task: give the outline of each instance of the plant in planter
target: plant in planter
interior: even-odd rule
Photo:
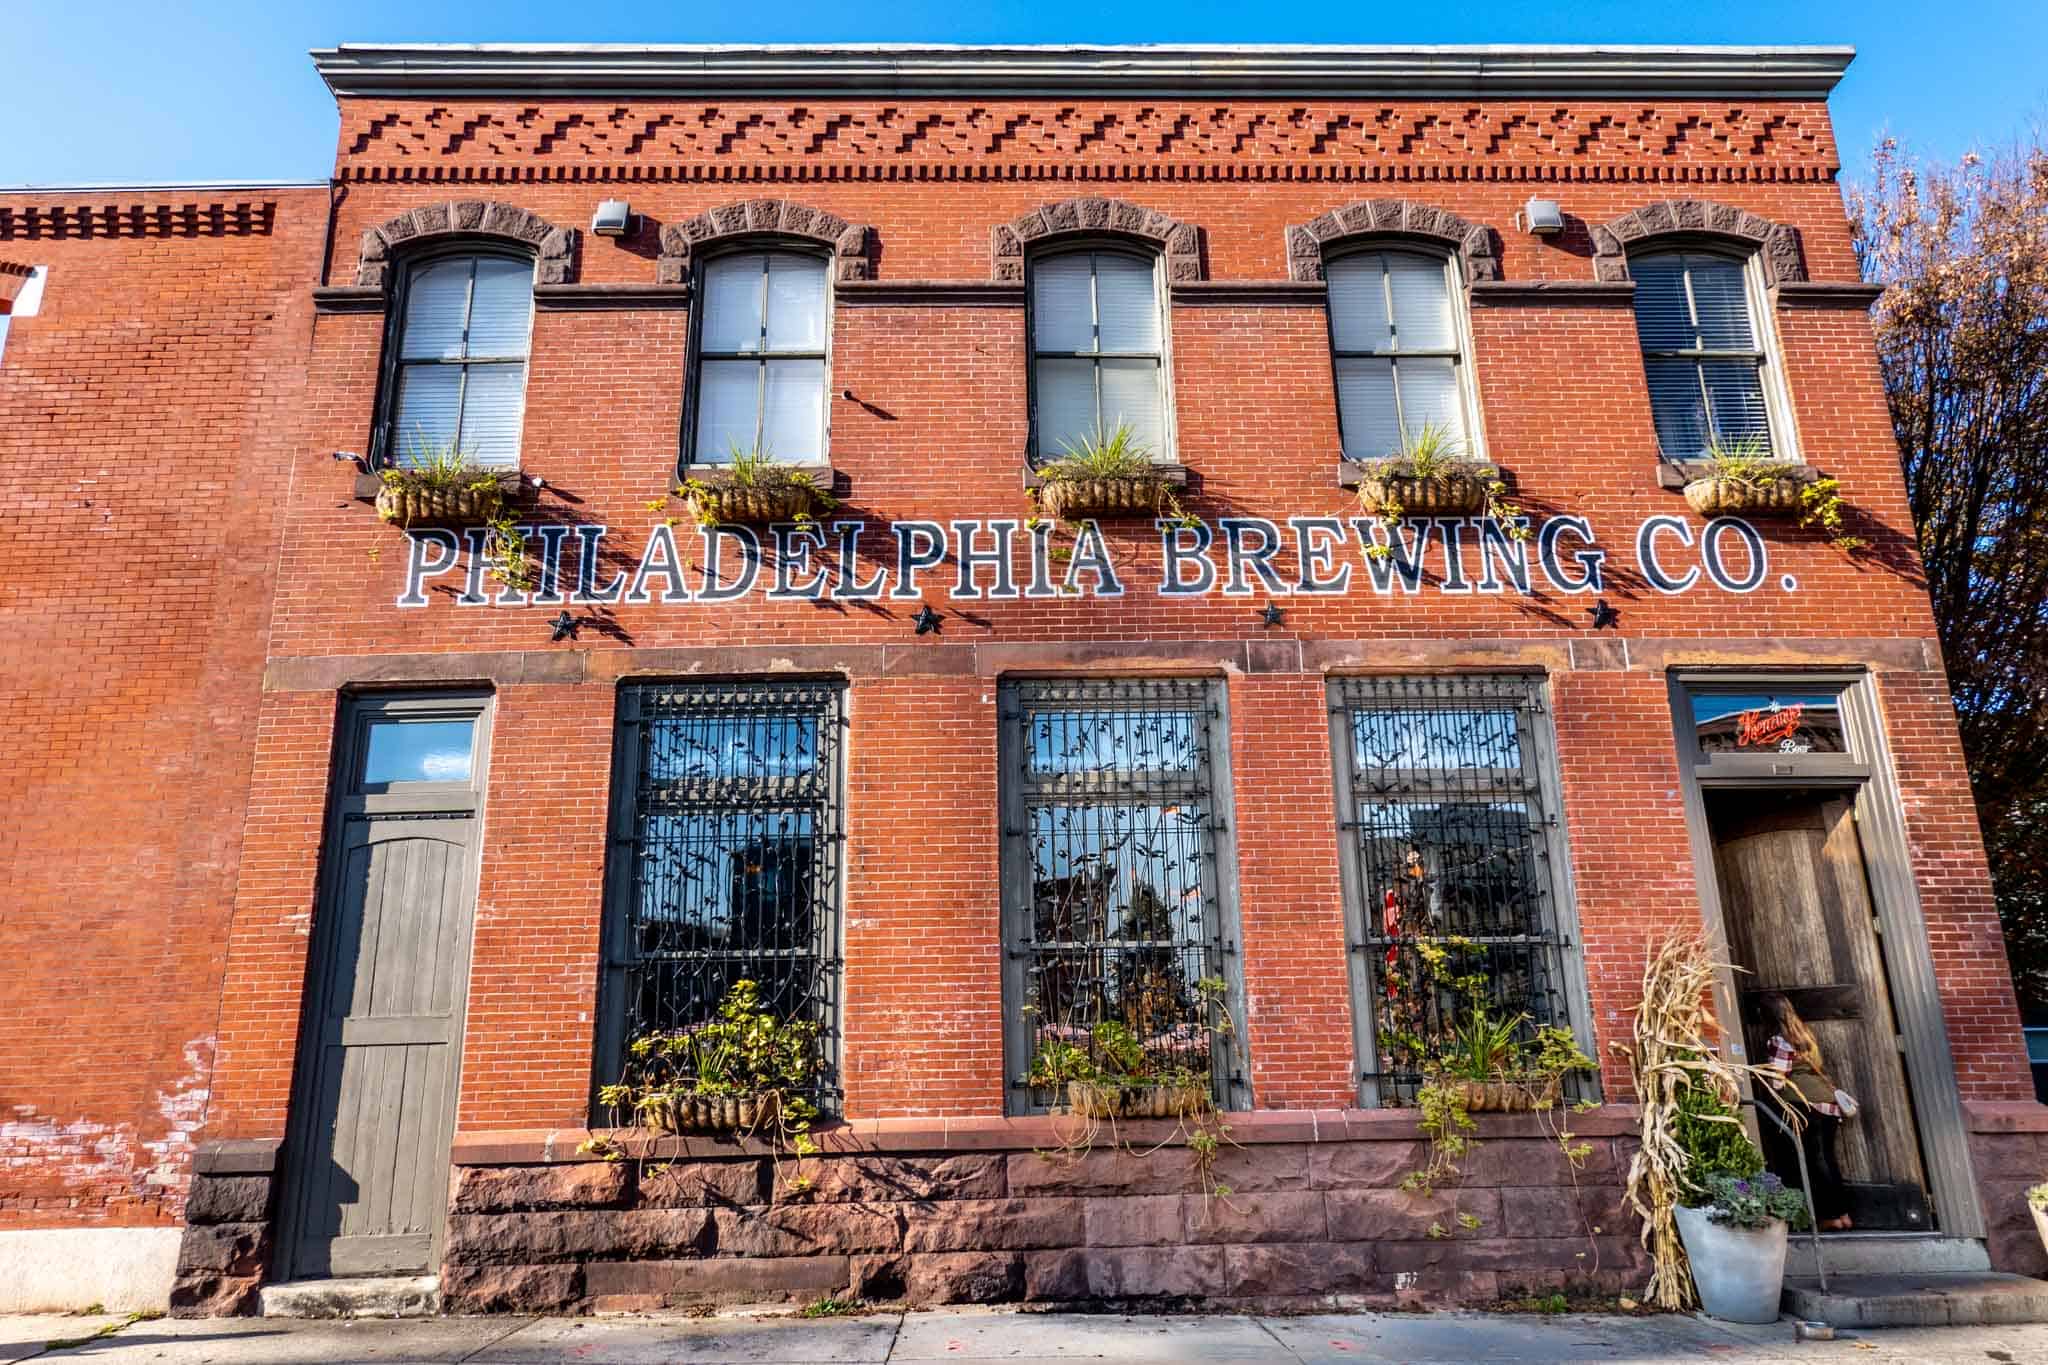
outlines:
[[[1154,461],[1152,448],[1138,439],[1130,425],[1119,423],[1110,433],[1062,443],[1062,455],[1035,468],[1040,483],[1033,493],[1039,507],[1056,519],[1072,522],[1089,519],[1166,516],[1181,523],[1191,519],[1180,505],[1174,491]]]
[[[730,459],[715,478],[685,478],[670,496],[682,499],[699,525],[708,526],[724,523],[760,524],[785,521],[804,522],[812,520],[816,512],[832,510],[839,505],[835,497],[807,472],[776,461],[765,447],[742,449],[735,444],[730,447]]]
[[[1386,542],[1376,541],[1366,552],[1380,559],[1392,554],[1392,539],[1407,517],[1463,517],[1482,515],[1496,521],[1511,540],[1527,540],[1531,533],[1522,523],[1522,507],[1506,499],[1506,483],[1490,473],[1485,463],[1467,458],[1463,441],[1438,424],[1429,423],[1411,437],[1404,432],[1401,448],[1379,459],[1358,461],[1357,504],[1386,531]]]
[[[1677,1225],[1685,1246],[1703,1310],[1711,1316],[1733,1322],[1764,1323],[1777,1321],[1781,1303],[1788,1229],[1805,1226],[1808,1214],[1803,1194],[1784,1185],[1777,1175],[1765,1173],[1750,1178],[1724,1174],[1705,1177],[1700,1183],[1700,1203],[1676,1208]]]
[[[506,500],[506,473],[476,465],[472,454],[454,439],[438,440],[421,434],[411,444],[406,462],[380,471],[375,507],[381,520],[404,527],[427,524],[450,526],[490,524],[502,518]]]
[[[1868,542],[1846,532],[1839,480],[1826,476],[1809,481],[1801,480],[1802,465],[1795,461],[1773,458],[1760,438],[1748,437],[1729,443],[1713,440],[1707,451],[1708,472],[1687,482],[1682,490],[1689,505],[1701,516],[1796,516],[1800,527],[1820,529],[1834,546],[1848,554],[1864,547]]]

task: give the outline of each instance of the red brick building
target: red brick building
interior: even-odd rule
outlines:
[[[0,299],[39,290],[0,350],[7,613],[0,704],[17,745],[1,814],[9,895],[0,940],[23,985],[0,1011],[0,1252],[65,1271],[126,1256],[185,1312],[244,1310],[262,1280],[434,1274],[450,1307],[578,1307],[742,1296],[1480,1302],[1517,1287],[1635,1285],[1641,1257],[1619,1199],[1634,1117],[1616,1056],[1648,944],[1703,925],[1738,962],[1720,1004],[1750,1021],[1761,989],[1791,993],[1865,1101],[1841,1156],[1871,1256],[2040,1270],[2019,1192],[2044,1155],[2001,945],[1840,196],[1826,97],[1849,57],[1836,49],[341,49],[315,54],[343,124],[329,185],[0,192]],[[646,1163],[578,1152],[634,1037],[698,1021],[741,976],[824,1038],[815,1186],[789,1190],[761,1143],[691,1136]],[[1451,941],[1481,967],[1496,1007],[1570,1030],[1602,1066],[1576,1172],[1532,1119],[1487,1117],[1457,1196],[1414,1196],[1413,1033],[1444,1022],[1411,988],[1417,947]],[[1109,1018],[1206,1083],[1232,1125],[1216,1170],[1243,1198],[1205,1198],[1182,1147],[1061,1164],[1036,1155],[1072,1126],[1027,1079],[1034,1055]],[[495,574],[489,527],[380,521],[377,472],[443,448],[492,465],[525,572]],[[1697,515],[1680,492],[1715,442],[1798,462],[1783,488],[1838,479],[1857,553],[1770,509]],[[1501,482],[1495,503],[1362,512],[1356,465],[1430,430]],[[1060,521],[1032,501],[1046,462],[1126,426],[1172,497]],[[798,466],[837,503],[701,528],[668,492],[683,477],[718,486],[743,452]],[[1431,1238],[1453,1201],[1478,1227]]]

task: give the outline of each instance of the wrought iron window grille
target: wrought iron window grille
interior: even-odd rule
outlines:
[[[1432,1054],[1478,998],[1494,1019],[1525,1016],[1524,1037],[1549,1024],[1576,1030],[1583,1048],[1587,1004],[1556,840],[1560,824],[1552,750],[1540,676],[1344,678],[1331,683],[1333,724],[1363,1102],[1369,1105],[1412,1103]],[[1588,1095],[1595,1082],[1583,1077],[1570,1088],[1575,1096]]]
[[[635,1037],[690,1028],[710,1020],[735,980],[756,981],[762,1008],[778,1017],[818,1023],[826,1072],[813,1101],[828,1110],[837,1108],[841,977],[844,688],[839,682],[699,682],[635,684],[621,690],[615,769],[598,1084],[618,1078],[625,1046]]]
[[[1001,698],[1006,1042],[1011,1112],[1041,1112],[1065,1098],[1026,1081],[1032,1058],[1046,1043],[1071,1043],[1101,1065],[1106,1059],[1100,1025],[1121,1025],[1141,1053],[1147,1075],[1205,1076],[1219,1107],[1242,1107],[1248,1100],[1241,1050],[1241,977],[1226,885],[1229,798],[1217,685],[1200,680],[1018,680],[1004,685]],[[1220,996],[1202,985],[1224,981]]]

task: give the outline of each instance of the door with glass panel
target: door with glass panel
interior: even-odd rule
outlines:
[[[286,1160],[280,1267],[288,1278],[418,1273],[439,1263],[476,897],[478,820],[488,742],[488,697],[438,695],[350,699],[343,705]]]
[[[1361,1102],[1369,1106],[1411,1104],[1430,1069],[1456,1048],[1457,1035],[1481,1016],[1513,1027],[1524,1042],[1545,1026],[1565,1027],[1591,1053],[1585,986],[1565,867],[1553,749],[1541,677],[1514,675],[1334,678],[1330,693]]]
[[[1068,1101],[1057,1087],[1031,1081],[1061,1071],[1046,1059],[1085,1056],[1096,1070],[1208,1088],[1221,1108],[1245,1107],[1250,1101],[1239,1037],[1228,1021],[1243,1018],[1229,840],[1231,815],[1221,686],[1211,681],[1157,679],[1049,679],[1006,682],[1001,693],[1002,864],[1008,1109],[1013,1113],[1039,1112]]]

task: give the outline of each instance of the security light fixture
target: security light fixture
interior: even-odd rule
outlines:
[[[591,230],[593,234],[612,237],[622,237],[628,234],[633,216],[628,201],[609,199],[600,202],[592,219]]]
[[[1531,234],[1543,237],[1558,235],[1563,232],[1565,224],[1559,201],[1532,197],[1517,216],[1518,225]]]

